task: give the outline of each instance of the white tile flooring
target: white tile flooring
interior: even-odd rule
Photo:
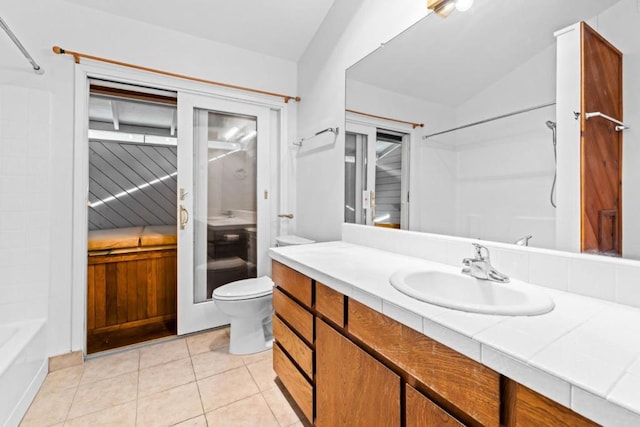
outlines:
[[[228,355],[229,331],[225,328],[177,339],[88,360],[85,364],[62,369],[49,373],[42,387],[22,421],[21,426],[189,426],[272,426],[277,427],[302,426],[301,416],[293,409],[274,380],[271,351],[245,356]]]

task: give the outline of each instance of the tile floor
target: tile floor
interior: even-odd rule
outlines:
[[[271,351],[245,356],[228,355],[229,331],[225,328],[87,360],[85,364],[50,372],[22,421],[21,426],[182,426],[303,426],[302,416],[293,409],[275,381]]]

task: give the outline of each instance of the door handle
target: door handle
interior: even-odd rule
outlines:
[[[185,229],[186,225],[189,221],[189,213],[187,209],[182,205],[180,205],[179,209],[180,229],[183,230]]]
[[[287,214],[279,214],[278,217],[283,218],[293,219],[294,215],[291,213]]]

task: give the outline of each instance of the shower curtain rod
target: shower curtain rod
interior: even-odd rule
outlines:
[[[482,120],[439,132],[426,135],[422,136],[423,140],[425,140],[431,137],[440,135],[463,129],[470,127],[501,119],[524,113],[552,106],[557,104],[554,102],[544,104],[535,106],[505,114]]]
[[[3,19],[0,16],[0,27],[6,32],[8,36],[14,43],[25,57],[30,63],[36,73],[40,75],[44,74],[44,68],[40,67],[22,44],[17,37],[11,30]]]
[[[77,52],[64,49],[57,46],[52,47],[53,52],[60,55],[65,54],[73,56],[76,64],[80,64],[80,58],[82,58],[130,68],[182,79],[229,88],[265,95],[283,98],[284,102],[288,103],[290,99],[299,102],[301,97],[295,96],[291,96],[283,94],[272,92],[236,85],[185,75],[133,64]]]

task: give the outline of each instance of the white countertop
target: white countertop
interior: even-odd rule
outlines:
[[[556,304],[554,310],[547,314],[535,316],[502,316],[468,313],[428,304],[404,295],[389,284],[389,276],[397,269],[427,267],[450,271],[460,271],[451,266],[344,242],[329,242],[310,245],[281,247],[269,249],[272,258],[431,337],[465,355],[603,425],[640,425],[640,310],[615,303],[532,285],[551,296]]]

